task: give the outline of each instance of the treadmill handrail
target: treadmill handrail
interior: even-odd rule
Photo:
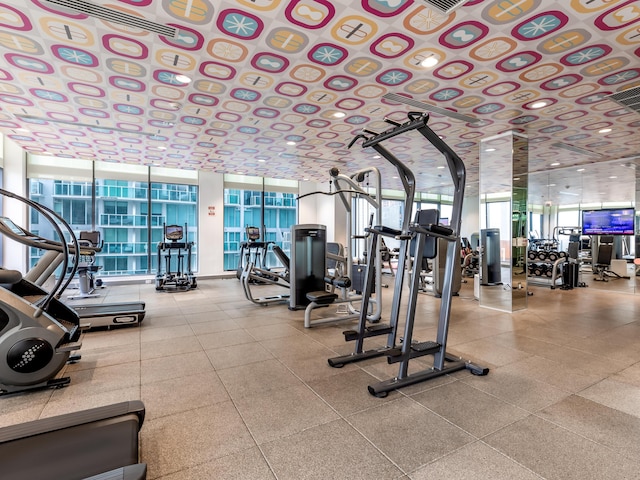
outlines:
[[[119,417],[130,414],[135,414],[138,418],[138,431],[144,422],[145,414],[145,408],[143,402],[139,400],[133,400],[71,413],[64,414],[53,417],[43,418],[15,425],[12,425],[0,428],[0,444],[47,433],[67,428],[71,428],[80,425],[102,420]]]

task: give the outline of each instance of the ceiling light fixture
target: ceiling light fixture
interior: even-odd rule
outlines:
[[[175,75],[175,80],[180,83],[184,84],[188,84],[192,82],[191,78],[186,75],[182,74],[179,74]]]
[[[577,169],[578,172],[582,172],[585,171],[585,168],[581,168]]]
[[[612,131],[612,129],[610,128],[604,128],[600,130],[599,129],[598,133],[608,133]]]
[[[285,143],[288,144],[286,145],[292,146],[296,145],[296,142],[292,141],[289,141]]]
[[[538,109],[547,106],[547,102],[545,101],[539,101],[530,105],[530,108],[533,109]]]
[[[421,66],[426,68],[430,68],[438,64],[439,63],[439,59],[432,55],[424,59],[420,64]]]
[[[342,118],[346,116],[346,113],[342,112],[335,112],[333,115],[333,117],[338,118]]]
[[[497,149],[493,148],[489,148],[484,151],[488,152],[493,152]]]
[[[559,166],[560,164],[560,162],[553,162],[555,163],[551,163],[550,166]]]

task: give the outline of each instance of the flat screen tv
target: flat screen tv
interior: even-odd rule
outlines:
[[[616,209],[582,210],[582,235],[634,235],[634,223],[635,211],[632,207],[627,209]]]

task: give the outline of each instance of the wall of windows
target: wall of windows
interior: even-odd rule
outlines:
[[[296,181],[289,181],[232,175],[225,175],[224,204],[224,270],[228,271],[237,269],[240,259],[242,243],[247,241],[245,229],[248,225],[260,228],[262,237],[261,241],[271,242],[279,246],[289,255],[291,246],[290,231],[291,226],[297,223],[297,202],[298,186]],[[280,265],[273,253],[269,253],[265,261],[267,268]]]
[[[49,157],[29,158],[27,165],[30,198],[52,208],[70,224],[76,235],[85,230],[98,230],[103,242],[102,251],[96,255],[96,264],[102,267],[99,275],[106,276],[131,275],[155,273],[157,265],[156,256],[156,246],[164,237],[164,224],[187,225],[187,241],[197,240],[198,198],[197,174],[191,171],[184,179],[186,184],[155,181],[179,176],[181,171],[173,170],[169,176],[145,167],[85,161],[74,159],[65,171],[66,160]],[[31,214],[29,229],[45,238],[56,238],[52,226],[41,216]],[[43,252],[31,248],[29,263],[33,265]],[[56,166],[56,179],[47,178],[54,162]],[[193,270],[197,269],[197,244],[193,252]]]

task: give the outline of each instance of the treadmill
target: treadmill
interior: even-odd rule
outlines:
[[[40,258],[36,265],[25,274],[24,278],[41,287],[62,262],[64,254],[63,248],[61,243],[41,237],[18,226],[8,217],[0,216],[0,233],[16,241],[29,247],[46,250],[45,254]],[[110,327],[128,325],[138,325],[143,321],[145,314],[145,302],[133,302],[112,303],[100,304],[80,304],[72,306],[83,323],[88,324],[86,328]],[[79,255],[86,254],[95,254],[101,247],[83,246],[80,249]],[[69,255],[76,253],[73,245],[68,245]]]

